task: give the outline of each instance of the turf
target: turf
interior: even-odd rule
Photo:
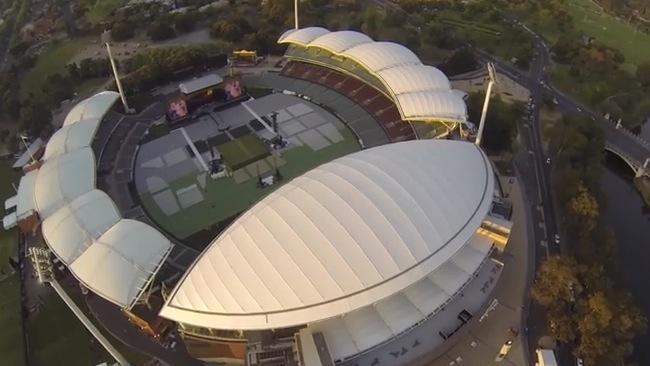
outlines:
[[[629,71],[634,71],[637,65],[645,61],[650,61],[650,35],[642,32],[637,32],[635,26],[618,19],[604,12],[601,12],[598,6],[589,0],[571,0],[568,4],[567,9],[572,16],[576,29],[589,35],[596,38],[596,40],[606,45],[620,50],[625,58],[624,68]],[[556,41],[561,34],[553,24],[549,22],[541,22],[537,25],[536,30],[543,34],[551,43]]]
[[[26,97],[31,93],[36,97],[41,96],[44,83],[48,76],[58,73],[64,73],[66,65],[88,41],[80,37],[79,39],[70,39],[54,42],[47,46],[43,52],[39,57],[35,65],[24,77],[21,82],[21,96]]]
[[[8,257],[16,255],[17,245],[17,233],[15,229],[6,232],[1,226],[0,229],[0,278],[4,272],[5,273],[9,272]],[[13,170],[8,162],[2,161],[0,164],[0,212],[4,218],[4,201],[11,196],[15,195],[15,191],[11,183],[17,184],[18,178],[18,173]]]
[[[150,217],[171,234],[180,239],[184,239],[195,233],[213,226],[245,210],[281,185],[279,184],[263,189],[257,188],[257,179],[253,178],[237,185],[232,178],[223,178],[215,180],[208,178],[206,188],[202,190],[205,200],[170,216],[164,215],[155,202],[150,194],[142,195],[141,200]],[[293,178],[319,165],[360,149],[356,138],[349,129],[338,130],[344,136],[344,140],[315,152],[306,146],[297,147],[287,151],[281,157],[287,162],[279,169],[284,178],[283,182],[287,182]],[[197,183],[196,172],[170,183],[170,189],[175,190]]]
[[[34,365],[93,365],[94,359],[89,343],[91,337],[81,323],[58,295],[52,293],[45,301],[44,305],[40,309],[27,323],[32,361]]]
[[[1,364],[8,366],[20,366],[25,365],[23,333],[21,323],[22,321],[20,311],[20,284],[18,274],[14,274],[0,282],[0,346]]]
[[[89,10],[86,14],[86,19],[92,24],[98,24],[104,21],[106,21],[113,11],[122,6],[127,2],[124,0],[96,0],[93,4],[89,6]]]
[[[269,155],[267,147],[259,138],[252,134],[248,134],[221,145],[218,148],[222,156],[224,163],[233,171],[259,160]]]

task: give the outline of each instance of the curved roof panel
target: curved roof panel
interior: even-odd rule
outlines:
[[[305,46],[315,39],[325,34],[330,33],[330,31],[324,28],[320,27],[306,27],[308,28],[295,29],[291,29],[283,33],[277,42],[281,44],[285,43],[298,44]]]
[[[172,247],[170,241],[154,228],[138,221],[127,219],[122,219],[104,233],[73,262],[69,267],[78,279],[95,292],[120,305],[130,307],[162,264],[168,255]]]
[[[372,72],[377,72],[392,67],[408,65],[420,65],[421,63],[418,57],[409,49],[399,44],[391,42],[373,42],[359,45],[345,51],[340,55],[350,58],[363,65]]]
[[[322,165],[291,181],[266,197],[238,219],[209,246],[181,280],[161,312],[162,316],[185,323],[217,329],[271,329],[303,324],[346,313],[374,303],[415,283],[449,260],[472,236],[487,213],[492,200],[493,178],[490,166],[479,148],[467,141],[425,140],[390,144],[352,154]]]
[[[362,44],[374,42],[370,37],[362,33],[354,31],[344,30],[346,31],[339,31],[327,33],[315,39],[308,44],[309,47],[317,47],[322,48],[334,53],[341,53],[351,48]]]
[[[49,140],[47,144],[43,157],[43,160],[47,160],[53,157],[84,147],[88,147],[92,143],[95,133],[100,122],[100,119],[96,118],[92,118],[79,121],[75,123],[64,126],[55,132]]]
[[[397,95],[397,101],[404,119],[409,120],[423,120],[431,118],[454,121],[467,121],[467,112],[466,105],[462,98],[457,94],[450,91],[427,91]]]
[[[433,66],[423,65],[409,65],[400,67],[386,69],[378,73],[379,76],[392,91],[396,95],[407,93],[436,90],[451,90],[450,82],[443,72]]]
[[[80,196],[67,205],[61,208],[43,221],[42,226],[43,237],[54,253],[67,265],[71,264],[107,230],[120,220],[120,216],[113,202],[108,195],[100,190],[94,189]]]
[[[111,107],[119,98],[119,93],[111,91],[103,91],[84,100],[75,105],[68,113],[63,124],[65,126],[87,119],[94,119],[92,118],[100,119],[104,117],[104,116]]]
[[[37,209],[42,219],[46,218],[60,208],[71,201],[94,188],[95,178],[95,167],[94,154],[90,148],[86,147],[60,155],[45,162],[39,170],[36,179],[34,193],[35,201]]]
[[[291,43],[306,47],[313,47],[325,49],[339,56],[346,57],[359,64],[366,69],[381,82],[397,106],[402,120],[427,120],[434,121],[438,120],[463,123],[467,122],[467,116],[465,104],[461,94],[450,97],[445,93],[437,95],[432,92],[449,91],[458,92],[451,88],[449,80],[441,71],[434,67],[422,64],[418,57],[408,48],[393,42],[376,42],[366,35],[355,31],[345,31],[329,32],[325,29],[317,27],[286,31],[280,38],[278,43]]]

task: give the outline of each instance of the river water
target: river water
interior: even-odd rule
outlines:
[[[605,164],[605,169],[601,182],[601,186],[607,197],[604,213],[604,218],[611,226],[615,234],[618,244],[618,267],[623,279],[639,304],[650,319],[650,288],[648,284],[650,280],[650,209],[645,206],[641,196],[634,186],[632,170],[619,159],[608,154]],[[639,338],[636,343],[633,359],[639,366],[650,365],[650,331],[644,336]]]

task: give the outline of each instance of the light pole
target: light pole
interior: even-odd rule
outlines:
[[[496,82],[496,72],[493,64],[490,61],[487,65],[489,80],[484,102],[482,113],[475,142],[476,145],[480,145],[482,139],[482,135],[484,127],[490,99],[493,86]]]
[[[126,114],[131,113],[132,110],[129,108],[122,86],[114,59],[111,52],[110,44],[107,42],[105,43],[107,51],[116,83],[125,112]]]
[[[299,13],[298,6],[299,0],[294,0],[294,25],[295,29],[299,29]]]
[[[21,135],[20,134],[20,138],[23,143],[24,147],[25,145],[26,150],[30,156],[33,163],[37,161],[36,160],[33,155],[33,154],[30,149],[26,142],[26,141],[28,138],[27,136]]]

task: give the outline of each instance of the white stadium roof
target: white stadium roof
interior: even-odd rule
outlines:
[[[452,120],[461,120],[466,114],[466,105],[463,99],[450,90],[432,93],[426,91],[401,94],[397,96],[397,101],[401,106],[403,114],[409,119],[425,118],[433,114],[445,119]]]
[[[281,35],[279,43],[284,39],[289,43],[298,44],[305,46],[319,37],[331,32],[323,27],[307,27],[309,28],[295,29],[291,29],[287,31],[282,35]]]
[[[172,248],[170,241],[154,228],[141,222],[127,219],[122,219],[105,232],[74,262],[69,267],[79,280],[96,293],[119,305],[123,304],[127,307],[131,307],[163,263]]]
[[[104,91],[90,97],[80,102],[71,109],[65,119],[63,124],[64,126],[75,123],[82,120],[89,119],[101,119],[110,108],[119,98],[119,93],[111,91]]]
[[[114,203],[106,193],[97,189],[93,189],[60,209],[43,221],[42,226],[43,235],[50,248],[65,264],[70,265],[107,230],[118,222],[121,218]]]
[[[374,41],[365,34],[354,31],[343,30],[343,31],[329,32],[315,39],[307,45],[311,47],[316,47],[325,49],[333,53],[341,53],[353,47],[366,43],[370,43]]]
[[[379,72],[379,76],[388,84],[395,95],[417,92],[428,91],[447,91],[451,89],[450,82],[443,72],[433,66],[423,65],[411,65],[400,67],[387,69],[383,71]]]
[[[446,262],[429,274],[405,289],[375,303],[344,315],[309,324],[308,329],[310,333],[320,332],[325,339],[332,358],[336,360],[343,359],[359,353],[399,335],[424,319],[440,311],[473,277],[477,270],[489,254],[492,244],[492,240],[475,233],[468,243]]]
[[[409,49],[399,44],[391,42],[373,42],[359,45],[343,52],[343,55],[350,58],[363,65],[368,69],[374,72],[379,72],[386,69],[399,66],[412,65],[421,65],[419,58]]]
[[[36,179],[34,194],[36,206],[40,216],[42,219],[46,218],[64,205],[70,202],[81,195],[93,189],[95,185],[95,163],[93,151],[88,147],[85,148],[74,150],[46,161],[39,170]]]
[[[43,156],[43,160],[47,160],[53,157],[84,147],[90,146],[100,122],[100,118],[93,118],[79,121],[75,123],[66,125],[59,129],[53,134],[48,142]]]
[[[42,233],[45,241],[57,257],[66,264],[73,275],[93,292],[124,308],[130,308],[165,260],[172,247],[171,242],[155,229],[143,223],[121,218],[113,201],[103,192],[95,188],[95,157],[90,146],[101,120],[120,95],[113,92],[103,92],[82,101],[70,111],[62,128],[55,133],[47,144],[42,166],[37,170],[28,173],[21,179],[16,201],[18,221],[30,212],[37,211],[42,221]]]
[[[386,145],[352,154],[322,165],[287,183],[269,195],[240,217],[205,250],[177,286],[160,313],[164,317],[184,323],[215,329],[272,329],[310,323],[354,311],[382,300],[418,282],[448,261],[471,239],[490,208],[492,200],[493,180],[491,168],[481,150],[470,142],[423,140]]]
[[[291,29],[280,36],[278,43],[283,44],[293,44],[305,47],[321,48],[341,57],[347,58],[361,65],[377,78],[390,93],[393,100],[396,104],[403,120],[436,120],[467,123],[467,111],[465,103],[460,94],[456,93],[449,93],[451,86],[446,76],[439,70],[434,67],[422,64],[418,57],[409,49],[401,45],[391,42],[375,42],[364,34],[354,31],[341,31],[331,32],[319,27],[309,27],[300,29]],[[417,97],[399,98],[401,94],[419,93]],[[439,110],[442,105],[445,109]]]

